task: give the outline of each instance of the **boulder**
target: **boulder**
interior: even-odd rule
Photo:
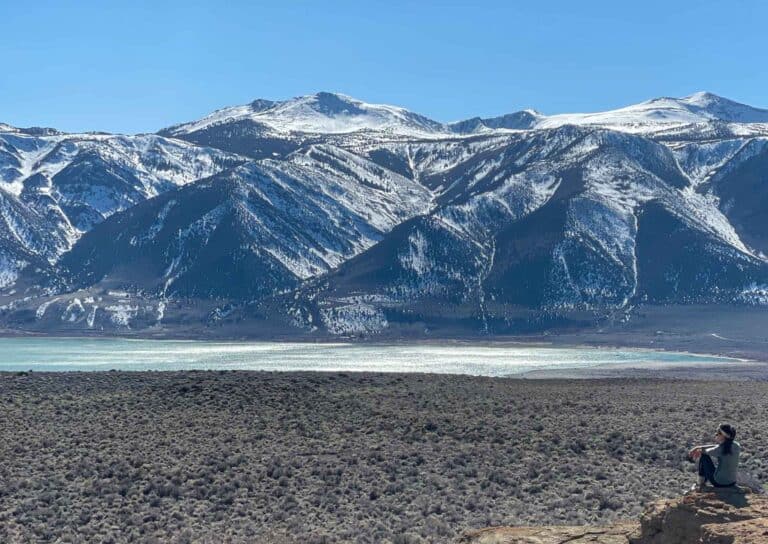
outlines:
[[[458,542],[462,544],[681,544],[768,544],[768,496],[752,494],[742,489],[720,489],[708,488],[703,491],[690,493],[676,499],[660,500],[649,505],[638,522],[627,521],[607,526],[579,526],[499,527],[468,531],[461,536]]]
[[[768,500],[765,496],[747,493],[740,489],[721,489],[709,488],[702,492],[690,493],[678,499],[655,502],[648,507],[640,518],[640,534],[630,538],[630,544],[680,544],[709,542],[726,543],[768,543]]]

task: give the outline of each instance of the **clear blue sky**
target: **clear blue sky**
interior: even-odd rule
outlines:
[[[247,2],[147,1],[118,2],[83,0],[67,2],[0,0],[0,121],[19,126],[44,125],[71,131],[90,130],[145,132],[199,117],[214,109],[259,98],[282,99],[323,90],[342,92],[370,102],[398,104],[442,121],[505,113],[529,107],[548,113],[610,109],[658,96],[683,96],[703,89],[757,106],[768,107],[768,3],[760,1],[535,1],[430,2],[368,1]]]

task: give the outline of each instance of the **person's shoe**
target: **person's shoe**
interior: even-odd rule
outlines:
[[[706,489],[706,485],[701,483],[696,483],[691,486],[685,494],[686,495],[691,495],[689,494],[704,492]]]

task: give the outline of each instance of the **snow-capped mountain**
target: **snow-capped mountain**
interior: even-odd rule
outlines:
[[[574,316],[629,315],[637,305],[768,304],[768,112],[702,92],[681,99],[662,98],[608,112],[546,116],[534,110],[445,124],[397,107],[370,104],[342,95],[320,93],[284,101],[257,100],[149,135],[63,134],[51,129],[21,129],[0,125],[0,290],[0,318],[6,327],[46,330],[190,330],[232,326],[243,334],[382,334],[411,323],[448,323],[475,333],[501,333],[566,323]]]
[[[113,285],[123,277],[123,288],[141,289],[159,296],[213,296],[233,298],[263,296],[297,286],[301,281],[324,273],[373,245],[397,224],[432,209],[432,192],[417,183],[340,149],[326,146],[314,146],[286,161],[251,162],[141,204],[108,220],[90,233],[63,259],[62,264],[71,272],[74,286],[82,288],[103,282]]]
[[[27,220],[19,232],[35,230],[42,221],[44,231],[52,242],[42,246],[20,234],[14,236],[19,246],[38,254],[44,259],[53,262],[73,245],[82,234],[111,215],[170,189],[216,173],[226,168],[242,163],[245,159],[212,149],[202,149],[181,141],[166,139],[155,135],[121,136],[86,134],[69,135],[47,130],[12,129],[8,132],[0,132],[0,191],[6,200],[25,209]],[[5,259],[19,261],[6,250]]]
[[[452,123],[448,126],[452,131],[459,134],[482,133],[499,129],[526,130],[535,128],[540,121],[545,117],[542,114],[534,110],[527,109],[513,113],[491,118],[484,118],[476,117],[469,119]]]
[[[755,108],[706,92],[699,92],[683,98],[659,98],[611,111],[591,113],[545,115],[533,110],[526,110],[500,117],[485,119],[478,118],[450,125],[458,132],[481,132],[500,128],[519,129],[538,129],[555,128],[565,125],[589,125],[636,133],[651,133],[689,125],[699,125],[717,121],[725,123],[746,124],[768,124],[768,110]]]
[[[611,111],[591,114],[564,114],[550,116],[537,121],[536,128],[549,128],[566,124],[593,125],[623,129],[627,131],[638,132],[658,130],[659,126],[697,124],[718,121],[729,123],[768,123],[768,111],[750,107],[703,91],[681,99],[669,98],[654,99],[635,105]]]
[[[60,284],[63,276],[56,268],[59,258],[74,246],[81,236],[109,216],[169,190],[242,163],[246,159],[217,150],[200,148],[188,143],[152,135],[120,136],[93,134],[66,134],[50,129],[18,129],[5,125],[0,132],[0,279],[0,288],[12,293],[35,286],[45,292]]]
[[[296,312],[307,317],[309,323],[325,323],[330,329],[353,333],[373,333],[404,314],[411,320],[430,322],[423,310],[441,318],[455,312],[474,317],[485,330],[506,330],[521,307],[557,312],[620,309],[641,301],[656,304],[726,301],[744,296],[745,287],[768,279],[765,257],[745,245],[713,199],[692,191],[688,179],[667,147],[637,136],[586,128],[564,127],[550,131],[520,133],[510,140],[491,165],[487,160],[472,160],[446,175],[454,177],[456,190],[435,211],[402,224],[379,245],[304,287],[311,303],[297,306]]]
[[[293,132],[319,134],[334,134],[355,132],[360,130],[386,132],[409,135],[426,135],[447,132],[444,125],[399,107],[377,104],[369,104],[345,95],[325,92],[313,94],[278,102],[260,99],[246,105],[224,108],[216,111],[200,120],[174,126],[164,130],[163,133],[176,137],[201,131],[212,127],[247,121],[262,125],[278,133],[289,133]]]

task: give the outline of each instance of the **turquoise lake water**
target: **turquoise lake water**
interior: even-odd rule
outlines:
[[[422,372],[498,376],[517,374],[528,371],[586,367],[609,364],[655,364],[722,363],[730,359],[708,356],[626,349],[562,348],[516,345],[441,345],[423,344],[397,345],[321,344],[258,342],[229,342],[56,338],[0,338],[0,371],[33,370],[38,371],[169,370],[249,370],[294,371],[299,370],[342,371]]]

